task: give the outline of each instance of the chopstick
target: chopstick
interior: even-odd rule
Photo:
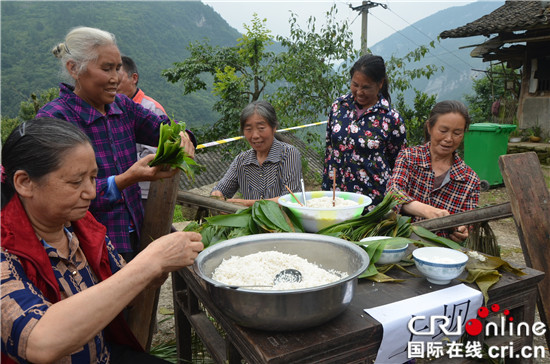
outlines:
[[[285,187],[289,192],[295,199],[298,203],[300,206],[304,206],[294,194],[287,185],[284,185]]]
[[[336,168],[333,168],[333,203],[333,207],[335,207],[335,199],[336,183]]]

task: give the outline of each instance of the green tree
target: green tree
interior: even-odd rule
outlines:
[[[21,122],[22,121],[18,118],[10,118],[2,115],[1,120],[1,139],[3,145],[11,133]]]
[[[340,22],[336,19],[337,9],[333,5],[326,14],[325,24],[318,31],[315,18],[310,16],[305,31],[297,23],[297,15],[292,13],[290,19],[290,36],[276,38],[284,50],[276,55],[266,49],[273,42],[269,36],[270,32],[265,26],[265,20],[260,20],[255,14],[250,27],[245,26],[247,31],[234,47],[213,47],[206,42],[190,44],[190,57],[181,62],[175,63],[174,67],[163,71],[163,76],[173,83],[182,82],[185,94],[207,89],[207,81],[211,81],[213,93],[219,97],[214,108],[222,115],[215,125],[202,135],[207,139],[231,136],[238,130],[239,113],[247,103],[263,97],[274,105],[283,127],[318,121],[327,115],[331,105],[338,96],[349,91],[349,69],[360,53],[354,49],[352,35],[347,21]],[[411,87],[410,81],[416,78],[429,77],[440,69],[433,65],[409,67],[423,58],[430,48],[434,47],[433,41],[430,45],[418,47],[401,58],[393,56],[386,63],[392,89],[401,92]],[[307,135],[308,143],[314,138],[318,141],[319,135]],[[428,100],[427,95],[418,95],[419,99]]]
[[[246,33],[237,40],[237,45],[232,47],[212,46],[206,41],[192,43],[187,48],[191,55],[182,62],[175,63],[174,67],[165,70],[161,73],[170,83],[182,82],[185,94],[207,89],[206,75],[213,77],[212,86],[212,92],[220,99],[214,104],[214,108],[222,117],[212,126],[199,132],[206,138],[234,135],[239,128],[239,116],[242,109],[248,103],[259,99],[268,83],[267,78],[270,71],[270,64],[274,55],[265,49],[273,43],[269,35],[270,31],[265,26],[266,19],[261,20],[255,13],[250,26],[245,25]]]
[[[518,71],[506,69],[503,64],[501,67],[496,67],[490,66],[488,70],[485,72],[484,76],[473,80],[473,94],[464,95],[469,111],[470,116],[473,123],[484,122],[490,122],[494,120],[491,110],[492,104],[499,99],[501,100],[501,110],[507,115],[502,115],[501,121],[505,121],[509,122],[514,119],[517,102],[519,95],[520,75]],[[505,87],[508,82],[513,87]]]
[[[386,64],[386,69],[392,90],[392,91],[403,92],[406,90],[411,88],[411,81],[415,79],[424,78],[428,79],[435,73],[443,70],[443,66],[437,66],[432,64],[428,64],[424,66],[410,67],[413,64],[420,61],[430,50],[430,48],[435,48],[435,40],[426,45],[420,46],[401,57],[397,57],[393,54],[390,59],[385,60]]]
[[[399,111],[405,122],[407,133],[407,140],[409,146],[419,145],[425,143],[424,132],[424,126],[429,117],[431,110],[436,102],[436,95],[429,95],[419,90],[415,89],[415,95],[412,108],[406,104],[402,93],[398,94],[394,105]]]
[[[316,17],[309,17],[307,24],[307,29],[301,29],[297,22],[297,14],[291,13],[290,22],[290,35],[286,37],[277,36],[277,41],[286,49],[276,57],[274,67],[269,79],[273,82],[283,81],[282,85],[276,89],[274,93],[268,96],[278,113],[278,117],[284,126],[292,126],[316,122],[327,115],[332,102],[340,95],[347,92],[349,80],[349,67],[348,62],[357,58],[360,52],[353,48],[353,35],[349,28],[347,21],[339,23],[337,19],[337,9],[334,4],[326,14],[325,24],[317,31]]]
[[[59,96],[59,88],[54,87],[42,92],[37,96],[36,93],[32,93],[27,101],[21,102],[18,117],[22,120],[29,120],[34,118],[38,112],[40,108],[46,104]]]
[[[409,106],[405,101],[404,92],[411,88],[411,81],[415,79],[424,78],[428,79],[435,73],[443,70],[443,67],[429,64],[423,67],[410,67],[410,65],[419,62],[431,49],[435,48],[435,40],[426,45],[420,46],[401,57],[392,56],[386,63],[386,67],[392,93],[394,96],[393,105],[400,113],[404,120],[407,132],[407,139],[409,146],[424,144],[424,125],[429,116],[431,110],[436,102],[436,96],[428,94],[415,88],[414,93],[413,105]]]
[[[42,92],[37,97],[36,93],[32,93],[27,101],[21,102],[19,112],[17,118],[11,118],[4,116],[1,117],[2,144],[4,143],[11,132],[21,123],[26,120],[29,120],[34,118],[40,108],[57,97],[59,93],[59,88],[51,88]]]

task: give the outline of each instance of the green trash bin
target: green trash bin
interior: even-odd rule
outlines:
[[[508,124],[486,123],[477,123],[470,125],[464,139],[464,157],[465,163],[471,167],[478,175],[481,181],[482,190],[486,190],[491,186],[502,184],[503,180],[498,163],[499,156],[507,154],[507,149],[509,134],[516,129],[516,125]]]

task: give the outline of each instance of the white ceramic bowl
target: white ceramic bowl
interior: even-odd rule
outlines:
[[[347,200],[352,200],[358,203],[357,205],[349,206],[322,208],[316,208],[300,206],[291,194],[289,194],[279,197],[278,202],[281,205],[286,207],[299,219],[303,226],[305,231],[314,233],[328,226],[358,217],[362,214],[364,208],[373,202],[369,197],[359,194],[348,192],[336,191],[335,196]],[[333,191],[313,191],[311,192],[306,192],[306,201],[315,198],[328,197],[332,198]],[[295,195],[302,204],[302,192],[296,192]]]
[[[379,258],[375,263],[380,265],[387,264],[394,264],[399,262],[403,259],[407,252],[408,244],[398,247],[392,247],[386,246],[383,251]],[[378,240],[391,239],[391,237],[385,236],[375,236],[371,237],[367,237],[359,241],[362,242],[374,241]]]
[[[453,249],[441,247],[423,247],[414,250],[412,254],[417,269],[426,277],[429,282],[440,285],[448,284],[453,279],[457,278],[464,270],[468,259],[467,255],[459,251]]]

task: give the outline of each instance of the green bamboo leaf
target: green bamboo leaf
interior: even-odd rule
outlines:
[[[485,304],[486,306],[489,299],[488,290],[496,283],[500,280],[501,274],[497,270],[477,269],[468,269],[468,277],[462,281],[469,283],[476,283],[483,295]]]
[[[262,211],[264,216],[278,228],[278,230],[285,232],[291,232],[293,231],[287,222],[279,205],[275,202],[267,200],[261,200],[257,202],[261,211]]]
[[[377,274],[378,274],[377,268],[375,267],[374,263],[371,262],[367,268],[363,273],[358,276],[359,279],[364,278],[371,277],[369,276],[374,276]]]
[[[252,217],[258,226],[265,230],[269,232],[273,232],[277,231],[277,226],[265,216],[261,208],[261,206],[260,201],[258,201],[253,204],[252,209]]]
[[[459,244],[447,238],[441,237],[426,229],[420,226],[412,225],[412,229],[415,234],[422,238],[435,243],[446,246],[446,247],[457,250],[462,250],[462,246]]]
[[[206,221],[211,225],[223,226],[228,227],[235,227],[239,228],[248,227],[250,217],[252,216],[248,213],[243,213],[239,214],[234,214],[218,215],[206,218]]]
[[[257,234],[260,232],[259,229],[254,220],[252,217],[253,216],[250,216],[248,226],[248,230],[249,230],[251,234]]]

